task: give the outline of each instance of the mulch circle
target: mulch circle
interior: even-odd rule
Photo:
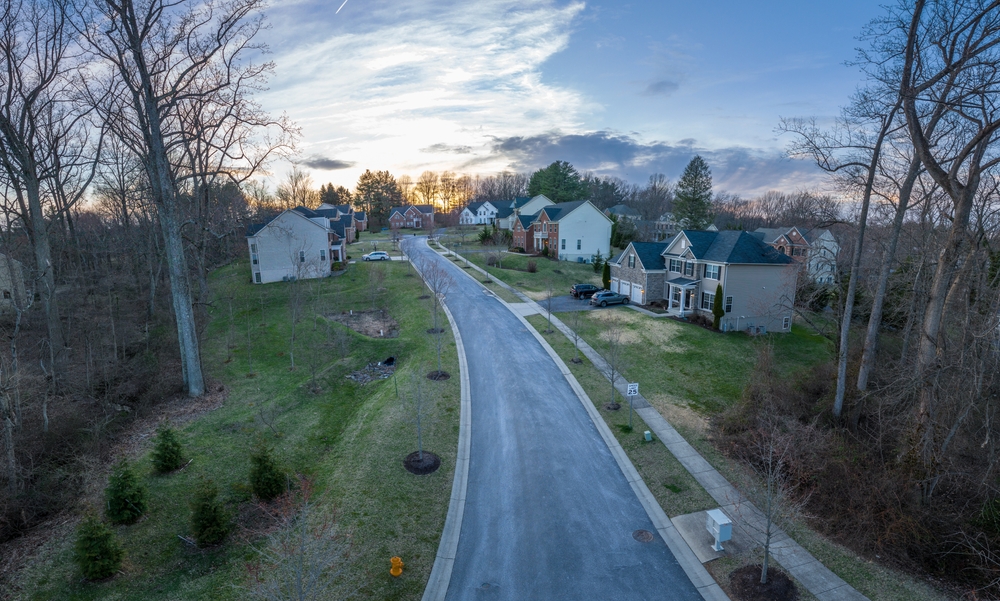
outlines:
[[[434,334],[443,333],[445,330],[442,328],[430,328],[425,331],[429,334]]]
[[[418,451],[409,454],[404,460],[404,466],[407,471],[416,475],[424,475],[432,473],[440,467],[441,461],[437,455],[428,451],[423,451],[423,460],[420,459],[420,452]]]
[[[442,381],[450,379],[451,375],[447,372],[434,370],[436,371],[429,372],[426,377],[431,380],[436,381]]]
[[[570,360],[570,361],[575,364],[580,364],[583,362],[581,358],[576,357]]]
[[[424,300],[432,298],[430,297],[432,296],[428,295],[424,294],[426,295],[417,296],[418,300]]]
[[[796,601],[800,598],[795,584],[784,572],[774,567],[769,567],[767,584],[760,584],[761,565],[749,565],[737,569],[730,573],[730,587],[736,601]]]
[[[617,403],[609,403],[604,405],[604,408],[609,411],[616,411],[620,409],[621,408],[621,404]]]

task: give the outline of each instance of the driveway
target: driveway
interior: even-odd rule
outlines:
[[[465,345],[471,391],[471,452],[466,502],[456,557],[447,594],[449,600],[501,599],[515,601],[530,600],[702,599],[659,535],[646,544],[633,539],[634,530],[656,530],[580,401],[548,353],[513,314],[451,262],[430,250],[423,239],[407,238],[403,247],[417,261],[438,261],[453,278],[445,299]]]

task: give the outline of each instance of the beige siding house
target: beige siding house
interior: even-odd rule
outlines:
[[[297,207],[283,212],[265,223],[250,226],[247,233],[247,239],[251,261],[252,281],[259,284],[296,279],[307,279],[328,276],[335,265],[345,260],[346,220],[333,220],[304,207]]]
[[[718,286],[722,287],[724,315],[719,326],[724,331],[740,330],[755,333],[790,331],[798,265],[788,256],[782,254],[752,234],[740,231],[705,231],[683,230],[665,243],[633,243],[611,264],[612,290],[630,296],[633,302],[644,304],[662,300],[669,313],[682,317],[701,314],[711,317]],[[658,254],[664,263],[658,265],[651,256],[658,246],[664,249]],[[642,290],[637,297],[636,286]]]

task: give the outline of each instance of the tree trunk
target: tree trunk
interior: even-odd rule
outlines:
[[[898,243],[905,215],[914,185],[920,172],[920,163],[918,158],[914,157],[911,161],[908,172],[900,191],[890,241],[883,260],[864,343],[864,347],[857,382],[857,389],[862,392],[867,390],[868,380],[877,352],[878,332],[881,325],[888,282]]]
[[[42,209],[40,195],[40,186],[38,180],[24,181],[29,207],[29,215],[33,246],[44,309],[49,340],[56,363],[51,366],[54,384],[61,373],[61,361],[65,344],[56,295],[56,285],[47,226]]]

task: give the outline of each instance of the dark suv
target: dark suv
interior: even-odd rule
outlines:
[[[571,296],[575,298],[584,299],[589,298],[601,289],[597,286],[592,284],[576,284],[571,287]]]

